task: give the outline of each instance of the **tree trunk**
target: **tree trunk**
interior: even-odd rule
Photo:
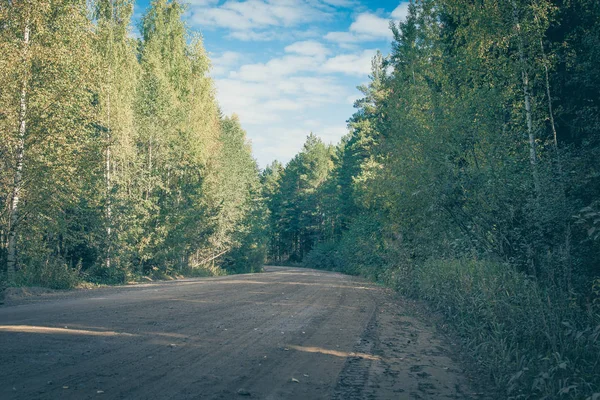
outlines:
[[[113,35],[114,25],[114,1],[110,0],[110,13],[108,45],[108,63],[107,106],[107,123],[106,146],[105,180],[106,190],[106,230],[107,238],[106,261],[105,265],[108,270],[111,266],[112,256],[112,204],[111,157],[111,141],[112,137],[111,114],[111,101],[112,77],[112,71],[113,53],[112,48],[114,39]]]
[[[525,107],[527,129],[529,145],[529,151],[531,170],[533,179],[535,195],[535,213],[541,213],[540,201],[541,197],[541,188],[538,170],[536,149],[535,136],[533,128],[533,119],[531,105],[531,98],[529,76],[526,60],[523,39],[516,0],[512,0],[513,12],[513,16],[518,45],[519,58],[521,69],[521,74]],[[537,277],[538,273],[536,266],[536,245],[529,242],[527,255],[529,268],[529,274],[534,277]],[[539,239],[542,234],[542,229],[539,222],[539,215],[534,215],[534,223],[536,227],[534,235]]]
[[[106,232],[107,236],[106,265],[107,270],[111,267],[112,247],[111,241],[112,227],[111,191],[111,112],[111,86],[112,82],[110,80],[110,64],[111,60],[109,58],[109,71],[108,73],[109,77],[107,97],[107,122],[106,145],[105,175],[106,195]]]
[[[533,123],[531,105],[531,98],[529,84],[529,77],[527,72],[523,68],[522,74],[523,86],[523,90],[525,102],[526,116],[528,135],[529,143],[530,163],[532,167],[535,187],[538,195],[540,192],[539,179],[537,167],[537,159],[535,139],[535,135],[533,131]],[[523,53],[521,51],[521,57],[523,57]]]
[[[149,138],[148,149],[148,177],[146,195],[146,200],[148,200],[150,196],[151,188],[152,167],[152,137]]]
[[[23,161],[25,148],[26,122],[27,110],[27,82],[28,78],[26,72],[21,86],[19,120],[18,139],[16,154],[16,164],[11,201],[10,216],[10,223],[8,235],[7,275],[9,284],[13,284],[15,280],[16,260],[17,247],[16,240],[20,195],[22,184]],[[23,60],[26,64],[28,57],[30,31],[29,22],[26,22],[24,28],[23,47],[24,45],[23,56]]]
[[[556,129],[555,122],[553,114],[553,110],[551,92],[550,86],[549,73],[547,62],[547,57],[546,57],[542,41],[540,38],[540,45],[543,57],[544,62],[545,74],[545,80],[548,103],[549,118],[550,118],[552,133],[553,131],[553,141],[554,149],[558,152],[557,132]]]
[[[513,15],[516,31],[518,38],[518,44],[519,58],[521,66],[521,70],[523,89],[525,104],[526,119],[529,145],[530,161],[536,194],[539,198],[540,192],[540,187],[537,163],[537,159],[535,139],[535,135],[533,129],[533,120],[531,106],[531,96],[530,91],[529,76],[526,65],[523,41],[521,34],[521,30],[516,2],[513,0]]]
[[[565,183],[565,177],[560,156],[557,139],[557,132],[553,112],[551,89],[549,75],[548,63],[542,39],[540,39],[540,48],[544,62],[546,94],[547,96],[549,117],[553,136],[553,146],[558,176],[561,200],[565,221],[564,254],[565,258],[563,266],[563,283],[565,291],[571,288],[572,261],[571,258],[571,222],[569,217]]]

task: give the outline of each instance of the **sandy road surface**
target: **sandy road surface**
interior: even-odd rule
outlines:
[[[449,358],[448,346],[428,324],[403,315],[402,306],[389,292],[358,278],[307,269],[268,267],[266,273],[178,281],[71,293],[42,301],[0,306],[0,399],[380,399],[420,399],[469,398],[470,389],[458,366]]]

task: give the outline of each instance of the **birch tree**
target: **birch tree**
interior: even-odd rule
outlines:
[[[93,59],[89,44],[91,29],[83,2],[55,1],[16,1],[3,3],[3,15],[7,22],[2,29],[2,44],[10,49],[19,62],[11,62],[5,75],[17,81],[18,85],[7,84],[1,108],[18,110],[6,126],[8,150],[14,160],[10,168],[13,174],[9,210],[7,272],[9,279],[13,280],[15,267],[30,256],[41,256],[19,246],[21,240],[38,242],[44,235],[50,241],[58,235],[67,221],[60,214],[74,202],[70,196],[81,188],[80,183],[73,179],[72,173],[83,166],[83,160],[88,156],[93,157],[92,144],[84,121],[91,121],[93,114],[89,89],[94,81],[89,60]],[[74,148],[81,154],[80,158],[72,158]],[[62,253],[65,249],[60,247],[53,253]],[[48,217],[53,223],[41,222]],[[64,182],[59,186],[52,183],[59,181]]]

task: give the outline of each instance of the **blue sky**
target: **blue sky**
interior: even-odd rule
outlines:
[[[312,131],[326,142],[335,143],[347,132],[346,121],[353,113],[352,103],[361,95],[355,87],[367,82],[370,69],[370,60],[378,48],[385,54],[389,52],[391,37],[388,27],[389,20],[401,20],[406,16],[408,2],[404,1],[312,0],[187,0],[188,8],[185,19],[191,29],[201,33],[213,64],[211,75],[214,79],[219,103],[225,115],[237,114],[252,143],[254,156],[262,168],[275,159],[286,163],[300,150],[307,135]],[[134,19],[138,19],[149,4],[150,0],[137,0]]]

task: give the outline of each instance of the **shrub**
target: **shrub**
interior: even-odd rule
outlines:
[[[337,244],[330,242],[322,243],[316,245],[304,258],[303,263],[304,267],[331,270],[337,270]]]

